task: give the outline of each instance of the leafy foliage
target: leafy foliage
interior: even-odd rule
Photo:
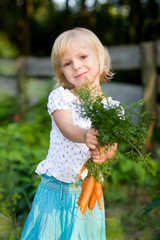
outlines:
[[[159,207],[160,209],[160,192],[157,193],[156,193],[152,200],[147,206],[142,209],[142,216],[144,216],[151,212],[152,210]],[[156,178],[157,176],[158,182],[159,184],[160,182],[160,171],[157,171]],[[160,152],[159,150],[157,151],[159,154],[160,156]],[[157,192],[157,188],[156,187],[156,192]],[[157,187],[159,187],[158,185]]]
[[[4,57],[4,58],[8,58],[17,57],[18,55],[18,48],[15,47],[12,42],[10,42],[6,33],[4,33],[0,32],[0,55]]]
[[[160,193],[158,193],[158,195],[157,193],[153,199],[152,199],[151,203],[150,203],[144,208],[141,210],[143,211],[142,216],[144,216],[148,214],[149,212],[157,207],[160,207]]]
[[[0,28],[3,35],[0,38],[0,55],[6,57],[16,55],[18,51],[22,55],[27,54],[43,56],[50,55],[51,45],[57,35],[63,31],[71,28],[75,26],[81,26],[86,27],[94,31],[100,38],[104,45],[112,45],[128,43],[138,43],[143,41],[158,40],[160,36],[158,29],[159,29],[160,23],[159,17],[160,5],[159,1],[155,0],[135,1],[128,0],[128,1],[113,0],[107,1],[97,1],[77,0],[75,5],[70,1],[66,0],[63,8],[57,7],[62,4],[60,0],[58,4],[54,1],[50,0],[14,1],[14,5],[11,0],[0,0]],[[8,44],[9,40],[12,44]],[[13,43],[16,47],[12,47]],[[4,39],[5,41],[5,47],[4,44]]]
[[[5,97],[1,103],[1,108],[0,115],[2,116],[1,120],[0,135],[1,140],[0,143],[0,221],[2,226],[4,225],[2,219],[5,219],[5,222],[8,221],[8,225],[14,232],[14,236],[16,230],[18,235],[21,231],[20,226],[16,222],[23,224],[30,209],[35,192],[40,181],[40,177],[34,173],[36,167],[39,162],[46,157],[49,141],[50,119],[46,111],[41,110],[46,109],[47,97],[39,101],[37,105],[32,107],[27,106],[25,116],[14,117],[17,109],[16,103],[16,99]],[[11,235],[10,231],[3,229],[7,237],[1,239],[10,239],[7,234]],[[19,237],[15,238],[12,239],[19,239]]]
[[[96,131],[97,129],[99,134],[98,137],[100,146],[106,146],[106,149],[110,147],[115,143],[122,144],[129,144],[130,148],[126,155],[129,158],[141,164],[145,170],[147,174],[153,175],[154,173],[150,163],[151,160],[150,153],[142,154],[141,151],[146,140],[147,130],[148,123],[152,120],[152,116],[145,112],[138,114],[137,109],[138,107],[142,107],[144,103],[144,98],[135,103],[131,105],[127,105],[121,104],[117,101],[113,102],[103,94],[99,95],[98,89],[90,87],[88,81],[87,81],[84,87],[80,89],[75,91],[79,98],[78,106],[81,110],[80,113],[83,118],[91,120],[92,126]],[[89,177],[92,173],[95,177],[95,178],[103,183],[107,182],[107,177],[111,174],[112,164],[117,159],[118,151],[116,155],[111,161],[107,161],[103,164],[98,165],[93,163],[91,158],[86,164],[86,166],[89,172]],[[137,115],[138,119],[137,122],[133,122],[132,115]]]
[[[17,106],[16,99],[13,97],[11,97],[4,95],[1,94],[0,97],[0,124],[1,126],[4,125],[8,123],[8,121],[12,121],[13,119],[14,113],[16,112]]]

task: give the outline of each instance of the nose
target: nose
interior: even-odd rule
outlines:
[[[81,68],[81,64],[80,61],[74,61],[73,63],[73,67],[76,71],[77,70]]]

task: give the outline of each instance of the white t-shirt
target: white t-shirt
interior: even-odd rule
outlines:
[[[87,129],[91,127],[91,120],[85,120],[81,117],[77,107],[73,102],[77,101],[75,95],[71,93],[68,89],[64,89],[63,87],[59,87],[52,91],[49,96],[47,105],[49,114],[51,115],[52,127],[50,134],[50,143],[48,153],[46,159],[39,163],[36,169],[36,173],[40,174],[46,174],[49,176],[53,176],[59,180],[65,182],[70,183],[76,181],[77,177],[80,172],[83,165],[88,159],[90,157],[89,150],[85,143],[76,143],[69,140],[63,136],[56,124],[52,115],[51,114],[56,110],[68,110],[71,112],[73,123],[77,126]]]
[[[76,181],[79,174],[83,165],[88,159],[90,156],[89,149],[85,143],[76,143],[69,140],[63,136],[56,124],[52,115],[55,110],[69,110],[71,113],[74,125],[87,129],[91,128],[91,121],[85,119],[80,116],[80,109],[74,104],[77,100],[74,94],[72,94],[69,90],[62,87],[58,87],[58,88],[52,91],[49,96],[47,105],[49,114],[51,115],[52,127],[50,134],[50,143],[48,153],[46,159],[40,162],[37,167],[35,172],[40,175],[45,174],[49,176],[52,176],[61,181],[69,183]],[[106,99],[103,102],[105,108],[107,108],[108,104],[113,107],[118,106],[121,102],[112,99],[110,96],[107,103]],[[124,114],[122,108],[122,114],[119,114],[121,118]]]

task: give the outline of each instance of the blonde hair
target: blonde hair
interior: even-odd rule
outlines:
[[[77,41],[81,46],[84,46],[84,43],[89,45],[92,49],[96,51],[99,62],[100,80],[101,82],[105,82],[110,79],[112,78],[113,74],[110,70],[110,57],[107,49],[102,44],[96,35],[91,31],[87,29],[83,28],[74,28],[74,29],[67,31],[64,32],[57,37],[53,45],[51,54],[51,58],[54,74],[57,79],[58,83],[58,85],[62,86],[65,88],[72,89],[73,85],[67,81],[61,70],[60,63],[61,58],[64,56],[67,47],[69,47],[71,42],[73,41]]]

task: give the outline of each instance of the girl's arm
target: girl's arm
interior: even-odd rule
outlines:
[[[64,136],[68,139],[74,142],[81,143],[86,143],[89,149],[94,150],[98,144],[98,141],[96,136],[98,135],[98,132],[93,129],[85,129],[74,125],[71,114],[69,110],[55,110],[52,114],[53,117],[58,127]]]
[[[117,149],[117,143],[116,143],[112,146],[107,150],[106,151],[105,147],[100,147],[90,151],[94,163],[103,163],[108,160],[109,160],[114,157]]]

